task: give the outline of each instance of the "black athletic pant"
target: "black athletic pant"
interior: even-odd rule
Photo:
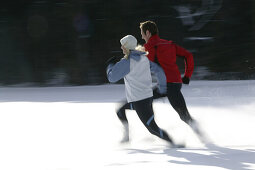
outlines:
[[[167,83],[167,94],[161,94],[157,92],[157,89],[154,89],[153,92],[153,99],[157,99],[163,97],[168,97],[169,102],[179,115],[181,119],[182,120],[186,123],[188,124],[192,122],[193,120],[190,115],[186,106],[186,103],[183,96],[181,92],[182,84],[183,83]],[[118,113],[118,115],[120,120],[125,121],[127,121],[126,115],[122,113],[126,113],[125,112],[125,109],[132,109],[130,106],[130,104],[126,102],[122,106],[117,112],[123,114],[119,114],[121,115],[120,117]]]
[[[127,124],[126,112],[125,114],[125,109],[134,109],[137,113],[138,116],[144,125],[148,130],[151,134],[155,135],[171,143],[172,143],[172,141],[164,130],[160,129],[157,125],[154,119],[154,113],[152,108],[152,104],[153,98],[151,97],[146,99],[138,101],[125,104],[117,113],[117,114],[119,118],[123,123],[126,122]]]
[[[170,103],[175,110],[179,115],[181,119],[182,120],[186,123],[188,124],[192,121],[193,121],[190,115],[186,106],[186,103],[183,96],[181,92],[182,84],[183,83],[167,83],[167,96]]]

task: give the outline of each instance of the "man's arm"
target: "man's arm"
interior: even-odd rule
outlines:
[[[185,61],[184,59],[185,65],[185,72],[184,77],[190,78],[193,72],[194,68],[194,62],[192,53],[191,53],[182,47],[179,46],[175,44],[176,48],[176,52],[177,56],[182,57],[184,57]]]

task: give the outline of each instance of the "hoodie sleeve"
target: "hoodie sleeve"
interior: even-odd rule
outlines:
[[[120,61],[115,64],[112,64],[112,63],[107,66],[107,71],[106,69],[107,75],[107,79],[108,77],[109,82],[114,83],[125,77],[130,71],[130,59],[121,59]]]
[[[185,74],[184,74],[185,76],[190,78],[192,74],[194,69],[194,65],[193,56],[190,52],[183,48],[175,44],[176,48],[176,52],[177,56],[184,57],[185,59]]]
[[[150,61],[150,66],[151,72],[155,75],[157,82],[157,87],[159,91],[160,94],[166,94],[167,90],[167,87],[166,78],[165,74],[163,70],[159,65],[155,63]]]

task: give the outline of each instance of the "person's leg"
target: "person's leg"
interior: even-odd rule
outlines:
[[[132,103],[138,115],[138,116],[142,122],[149,131],[152,134],[158,136],[158,137],[167,141],[173,144],[173,142],[172,140],[165,131],[160,128],[159,128],[154,119],[154,113],[152,107],[152,98],[148,98],[143,100],[137,101]]]
[[[132,109],[132,107],[131,103],[127,103],[126,101],[117,109],[116,113],[117,111],[117,115],[123,126],[123,137],[121,141],[122,143],[124,142],[128,142],[129,140],[129,132],[128,121],[127,119],[125,110],[128,109]]]
[[[123,104],[118,108],[116,112],[117,112],[117,115],[119,119],[122,123],[128,123],[128,120],[127,119],[125,110],[127,109],[131,109],[131,103],[124,102],[124,104]]]
[[[118,108],[116,112],[117,112],[117,115],[121,122],[123,123],[127,123],[128,121],[126,117],[125,109],[126,111],[126,109],[130,109],[133,110],[132,105],[131,103],[127,103],[127,101],[123,101],[125,102],[122,102],[121,106]],[[157,98],[167,97],[167,94],[160,94],[158,91],[157,87],[153,88],[153,99],[159,99]]]
[[[193,119],[187,109],[185,100],[181,92],[182,83],[168,83],[167,86],[167,96],[171,105],[176,111],[179,115],[181,119],[182,120],[191,127],[194,132],[198,135],[199,135],[201,141],[206,141],[206,140],[199,127],[197,122]]]
[[[172,106],[176,111],[179,115],[181,119],[182,120],[186,123],[188,124],[193,121],[192,117],[190,115],[186,106],[186,103],[182,94],[181,91],[182,84],[180,83],[168,83],[167,86],[167,96],[169,101]]]

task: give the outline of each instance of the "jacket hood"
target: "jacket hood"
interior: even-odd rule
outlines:
[[[141,59],[141,55],[147,54],[145,52],[136,50],[130,50],[130,52],[129,57],[130,57],[135,60],[138,61]]]

